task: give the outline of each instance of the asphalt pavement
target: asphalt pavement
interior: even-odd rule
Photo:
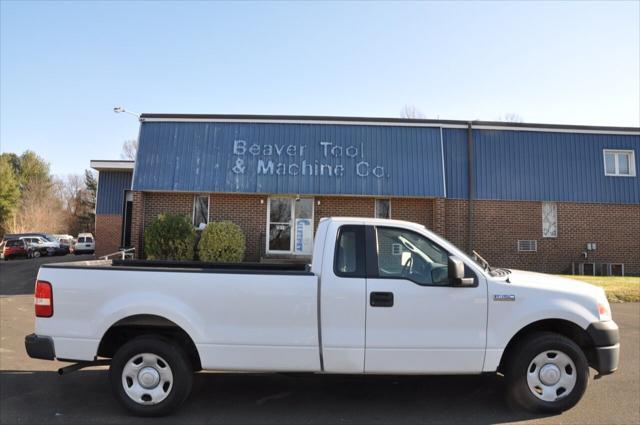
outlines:
[[[46,256],[30,259],[25,259],[19,258],[6,261],[0,259],[0,296],[10,295],[33,294],[35,281],[40,264],[59,262],[63,262],[87,260],[95,259],[96,257],[92,255],[74,255],[70,254],[62,256]]]
[[[128,416],[111,395],[106,368],[87,369],[61,377],[55,371],[65,363],[30,360],[24,351],[23,337],[33,331],[32,291],[38,264],[50,261],[62,261],[86,258],[68,256],[0,263],[0,423],[97,424],[162,423],[259,424],[275,423],[298,424],[408,424],[431,423],[482,424],[494,423],[603,424],[640,424],[640,304],[613,304],[613,316],[621,328],[622,343],[620,368],[618,372],[598,380],[591,379],[585,397],[575,408],[560,415],[533,415],[510,409],[504,401],[504,383],[501,377],[493,375],[416,377],[258,374],[234,373],[200,373],[196,375],[192,394],[180,411],[169,417],[144,420]]]

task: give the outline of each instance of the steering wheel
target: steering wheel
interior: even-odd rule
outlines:
[[[403,266],[402,272],[402,276],[409,276],[411,273],[411,269],[413,262],[413,256],[410,256],[407,260]]]

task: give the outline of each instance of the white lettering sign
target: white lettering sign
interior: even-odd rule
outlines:
[[[247,170],[246,160],[256,158],[256,175],[279,176],[306,176],[343,177],[348,166],[359,177],[380,179],[389,177],[384,166],[379,164],[373,164],[365,159],[364,144],[343,146],[327,141],[319,142],[321,158],[312,160],[305,157],[308,145],[282,144],[275,143],[265,144],[250,143],[245,140],[238,139],[233,141],[233,155],[235,155],[235,161],[231,169],[235,174],[245,174]]]

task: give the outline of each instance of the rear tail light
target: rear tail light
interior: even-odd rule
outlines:
[[[35,311],[36,317],[51,317],[53,314],[53,300],[52,287],[49,282],[37,280],[35,290]]]

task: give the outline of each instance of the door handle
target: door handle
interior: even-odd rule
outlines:
[[[370,292],[370,305],[373,307],[392,307],[394,303],[394,294],[391,292]]]

